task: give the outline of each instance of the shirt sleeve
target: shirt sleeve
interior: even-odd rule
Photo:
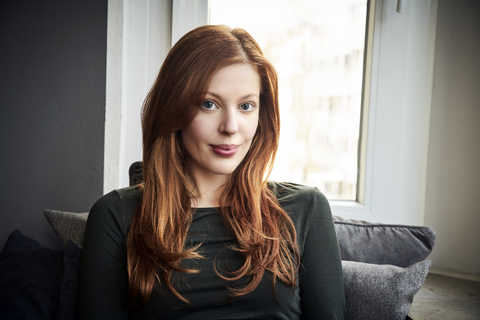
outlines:
[[[302,312],[301,319],[346,319],[347,315],[343,275],[340,252],[329,204],[324,195],[315,188],[311,188],[312,200],[308,222],[304,230],[305,234],[301,264],[299,272],[301,303]]]
[[[122,217],[122,210],[121,201],[118,193],[114,191],[99,199],[94,205],[89,213],[83,245],[79,271],[77,302],[77,319],[128,319],[127,301],[128,291],[128,284],[125,233]]]

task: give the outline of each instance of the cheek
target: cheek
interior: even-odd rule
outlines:
[[[258,128],[260,127],[259,118],[257,117],[256,121],[249,124],[248,128],[245,132],[245,136],[249,135],[248,136],[250,140],[250,149],[252,146],[252,144],[257,133],[260,129]],[[259,142],[257,136],[256,143],[257,145]],[[248,130],[248,134],[247,132]]]
[[[258,113],[257,116],[255,120],[254,121],[250,121],[246,127],[246,135],[251,139],[253,139],[257,131],[259,124],[259,122]]]
[[[189,144],[194,144],[199,142],[203,140],[203,138],[206,134],[209,126],[207,122],[203,121],[199,121],[199,119],[195,118],[191,123],[181,130],[182,140],[183,138],[184,143]]]
[[[253,139],[257,131],[258,127],[258,121],[255,123],[250,124],[250,125],[247,130],[247,135],[251,141]]]

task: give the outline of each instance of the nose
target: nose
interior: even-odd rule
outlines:
[[[224,134],[231,135],[235,134],[238,130],[238,122],[237,115],[235,111],[235,108],[228,108],[224,110],[223,109],[221,123],[219,127],[219,131]]]

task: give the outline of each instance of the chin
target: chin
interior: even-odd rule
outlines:
[[[239,163],[235,164],[229,165],[219,165],[212,168],[211,172],[214,173],[218,175],[229,175],[233,173],[236,170],[239,165]]]
[[[227,170],[227,168],[223,169],[215,168],[217,169],[211,172],[218,175],[230,175],[235,171],[236,167],[232,169],[228,168]]]

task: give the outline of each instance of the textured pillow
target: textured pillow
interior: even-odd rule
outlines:
[[[382,224],[356,220],[351,220],[336,216],[334,216],[334,223],[338,239],[341,252],[342,260],[353,261],[376,264],[389,264],[401,267],[406,267],[418,262],[425,260],[431,252],[436,242],[436,235],[432,228],[416,226],[392,225]]]
[[[52,228],[56,234],[61,240],[65,247],[67,246],[67,241],[71,239],[81,246],[83,246],[83,240],[88,216],[88,212],[82,213],[75,213],[52,210],[44,210],[44,214]]]
[[[349,319],[360,319],[364,320],[373,319],[387,319],[391,320],[400,319],[404,320],[409,312],[414,296],[418,291],[424,282],[430,268],[431,262],[429,259],[415,264],[407,268],[402,268],[390,265],[379,265],[362,263],[350,261],[342,261],[346,297],[347,313]]]
[[[64,272],[61,283],[60,292],[60,298],[58,310],[56,316],[56,320],[71,319],[75,319],[75,313],[77,290],[78,276],[78,272],[80,261],[80,257],[82,248],[72,240],[68,240],[63,259]]]
[[[0,314],[2,319],[54,319],[59,303],[59,295],[63,272],[62,261],[63,251],[54,251],[41,245],[34,240],[21,234],[19,230],[11,233],[0,255]]]
[[[342,260],[354,261],[377,264],[388,264],[405,267],[426,259],[431,252],[436,242],[436,236],[434,231],[428,227],[382,224],[356,220],[350,220],[337,216],[333,216],[336,231],[341,251]],[[69,238],[82,246],[88,216],[88,212],[82,213],[75,213],[52,210],[45,210],[44,214],[55,232],[65,246]]]

